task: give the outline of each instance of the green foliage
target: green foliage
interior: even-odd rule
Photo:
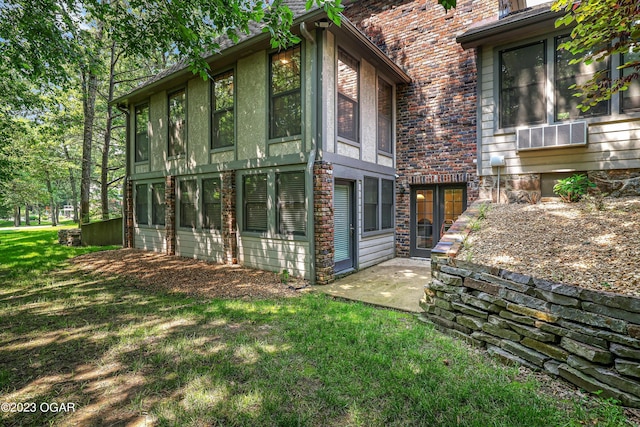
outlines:
[[[586,0],[579,2],[572,0],[555,0],[551,10],[562,11],[566,14],[556,20],[556,27],[573,26],[570,40],[560,45],[558,49],[565,49],[578,56],[571,63],[583,63],[588,65],[595,61],[599,62],[608,61],[611,56],[624,54],[624,63],[617,68],[622,71],[619,75],[609,76],[608,66],[595,73],[593,77],[585,83],[572,86],[576,91],[576,96],[581,98],[580,110],[586,111],[600,102],[609,99],[614,92],[627,90],[631,82],[638,79],[640,68],[640,26],[636,25],[640,17],[640,9],[636,0]]]
[[[589,188],[594,188],[597,186],[588,179],[587,175],[583,174],[575,174],[570,177],[560,180],[554,185],[553,189],[554,193],[561,197],[563,201],[568,202],[566,203],[579,201],[583,196],[587,194]]]

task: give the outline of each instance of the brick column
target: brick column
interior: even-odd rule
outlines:
[[[133,211],[134,207],[133,200],[133,184],[128,178],[125,185],[124,208],[124,237],[123,248],[134,248],[134,228]]]
[[[167,176],[165,180],[165,227],[166,253],[169,255],[175,255],[176,251],[175,249],[176,241],[176,180],[175,176]]]
[[[331,283],[334,279],[334,220],[333,197],[333,168],[332,164],[318,160],[314,165],[313,190],[314,188],[314,228],[315,250],[315,276],[316,284],[321,285]]]
[[[237,221],[236,212],[236,192],[235,171],[225,171],[222,175],[222,231],[225,260],[226,264],[237,264],[237,234],[236,225]]]

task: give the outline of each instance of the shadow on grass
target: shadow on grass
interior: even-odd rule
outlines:
[[[513,382],[514,371],[488,363],[482,356],[426,327],[410,315],[331,300],[324,296],[312,294],[293,299],[248,301],[238,300],[202,300],[136,289],[133,283],[66,270],[48,274],[45,281],[33,276],[17,281],[0,279],[0,393],[6,402],[71,403],[75,404],[74,412],[1,413],[3,425],[125,425],[152,421],[161,425],[482,425],[564,425],[568,413],[551,400],[536,394],[534,384]]]

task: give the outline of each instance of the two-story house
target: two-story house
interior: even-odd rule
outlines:
[[[395,256],[395,160],[396,86],[411,81],[409,76],[345,18],[340,27],[331,24],[322,9],[305,10],[304,1],[289,1],[296,18],[293,30],[300,35],[302,43],[279,52],[270,48],[269,37],[258,28],[235,45],[223,43],[221,52],[209,58],[212,78],[208,82],[193,76],[186,67],[178,65],[116,101],[130,111],[126,196],[125,246],[222,262],[238,262],[249,267],[288,273],[320,283],[333,279],[334,274],[372,265]]]
[[[293,30],[301,36],[301,44],[280,52],[270,49],[268,37],[257,28],[234,45],[223,41],[220,53],[208,58],[212,77],[208,82],[192,76],[187,68],[179,64],[115,101],[130,114],[125,216],[125,246],[223,262],[238,262],[250,267],[289,272],[320,284],[331,280],[338,274],[370,266],[395,256],[428,256],[445,228],[477,197],[475,56],[454,40],[471,23],[497,16],[497,1],[462,0],[455,11],[446,12],[436,1],[348,1],[341,27],[332,25],[321,9],[304,10],[304,1],[287,1],[295,16]]]

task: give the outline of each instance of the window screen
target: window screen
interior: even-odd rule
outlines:
[[[180,181],[180,221],[179,223],[180,227],[191,228],[196,228],[196,218],[197,214],[196,207],[197,180],[188,180],[186,181]]]
[[[376,178],[365,177],[364,180],[364,226],[363,224],[364,231],[373,231],[378,229],[378,179]]]
[[[270,131],[270,138],[284,137],[301,134],[301,51],[299,46],[271,55],[270,67],[271,79]]]
[[[212,178],[210,179],[204,179],[202,182],[203,217],[203,228],[221,230],[222,226],[222,213],[221,209],[222,205],[221,200],[221,180],[218,178]]]
[[[528,124],[538,124],[546,122],[546,95],[545,91],[546,71],[545,41],[500,52],[500,127],[510,127]]]
[[[169,95],[169,111],[168,124],[169,134],[168,138],[169,142],[168,153],[170,157],[181,155],[186,152],[186,93],[184,88]]]
[[[152,225],[165,225],[165,183],[157,183],[152,185]]]
[[[278,221],[279,230],[280,234],[306,235],[306,226],[305,191],[305,177],[304,172],[290,172],[277,174]]]
[[[137,224],[142,225],[148,225],[148,184],[137,184],[136,187],[136,200],[135,198],[136,208],[135,210],[136,214],[136,220]]]
[[[149,126],[149,104],[142,104],[135,107],[135,161],[138,162],[147,161],[149,158],[149,140],[148,136]]]
[[[267,231],[267,223],[268,219],[267,210],[267,174],[260,174],[258,175],[250,175],[244,176],[243,185],[244,189],[243,193],[244,197],[244,231],[254,231],[258,232]]]
[[[234,75],[232,70],[228,72],[214,77],[213,82],[213,118],[212,116],[213,125],[212,148],[220,148],[234,146]]]
[[[358,62],[352,57],[340,49],[338,55],[338,115],[337,120],[338,124],[338,136],[346,138],[354,141],[358,140],[359,95],[358,80]]]
[[[393,228],[394,222],[394,181],[390,180],[382,179],[381,182],[381,228],[384,229]]]

